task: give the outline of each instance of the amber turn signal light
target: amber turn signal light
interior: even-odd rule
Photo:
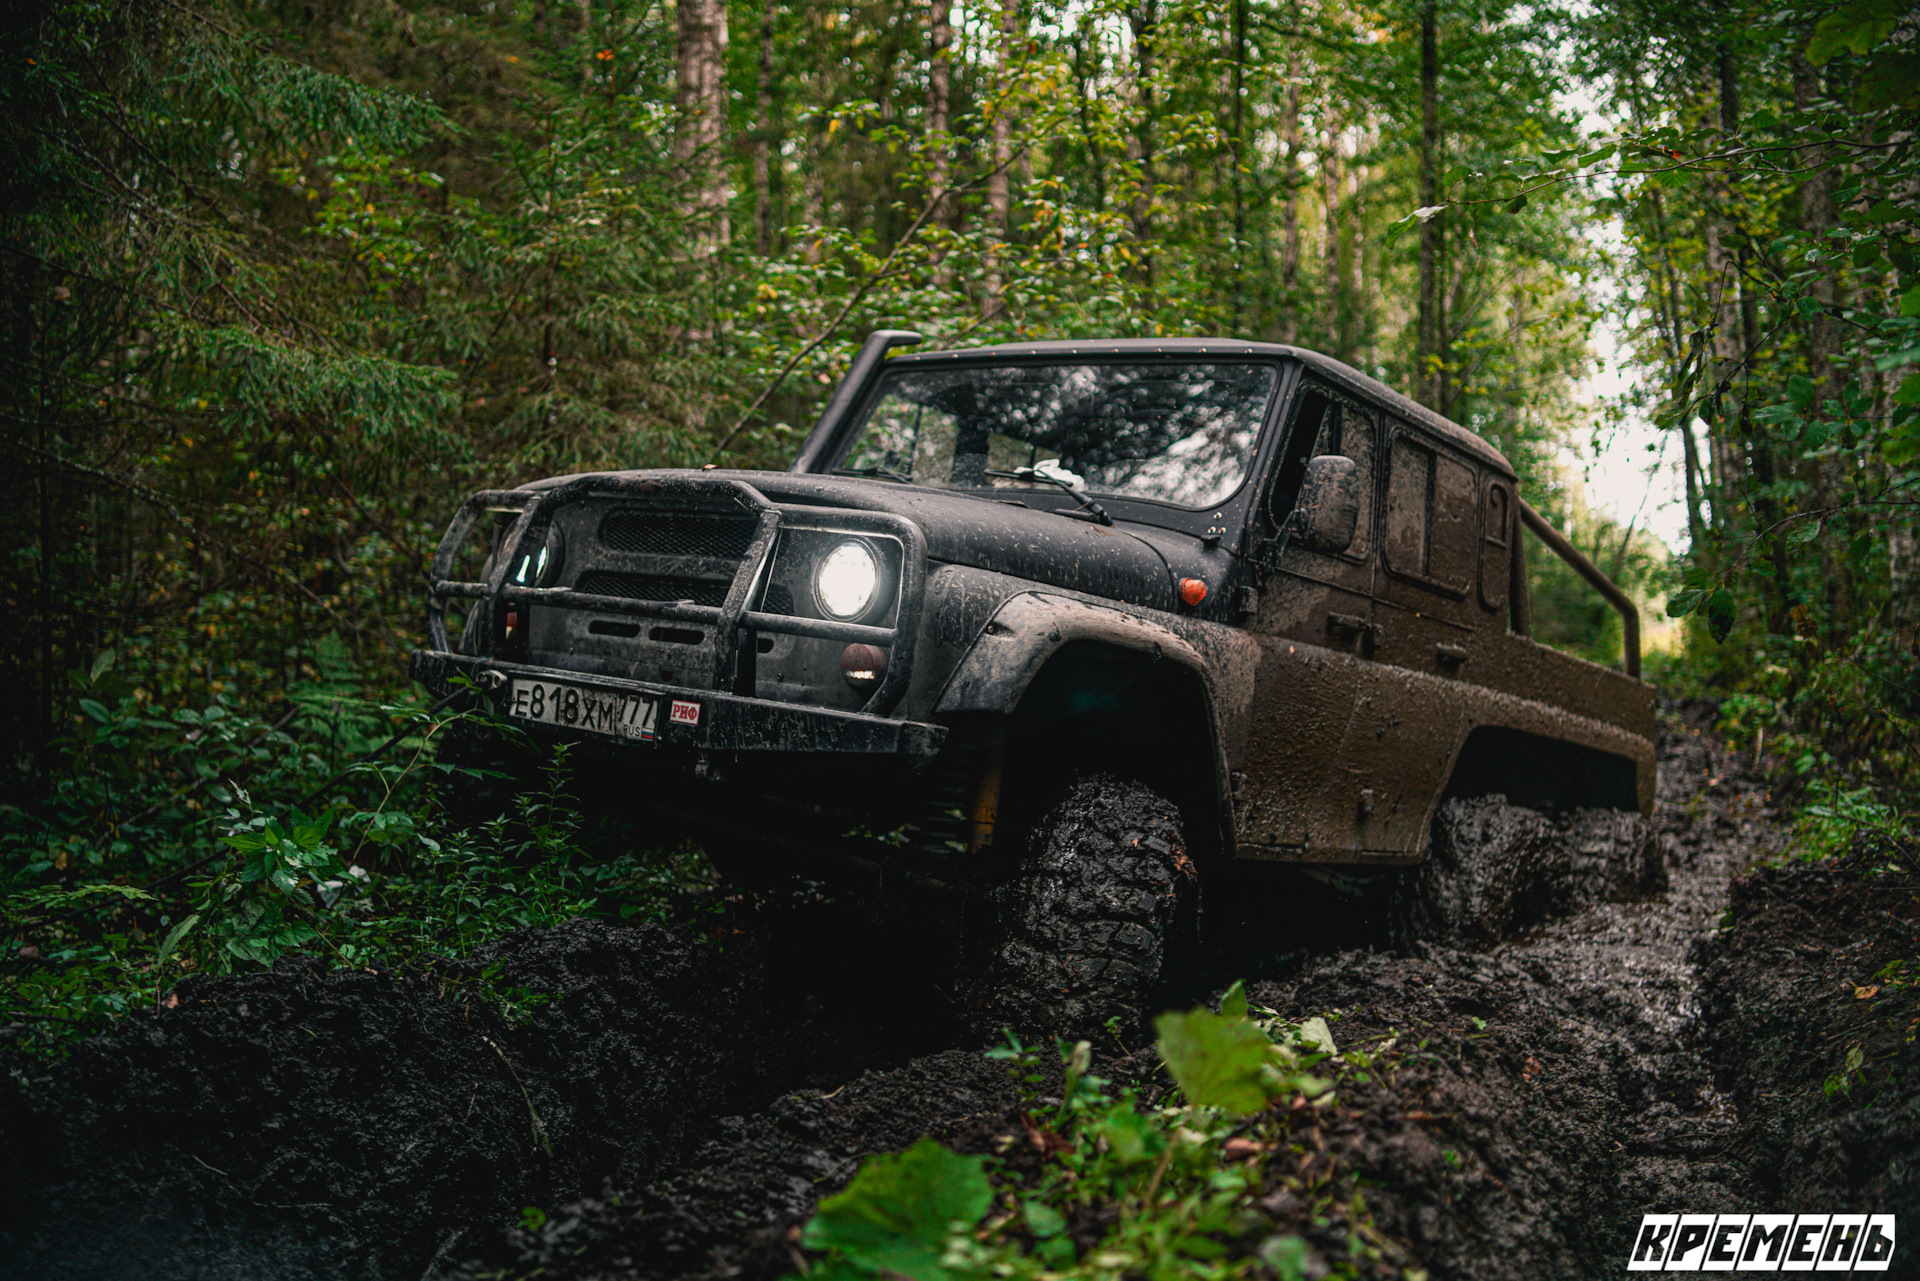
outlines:
[[[1189,607],[1195,607],[1201,604],[1208,594],[1208,586],[1202,579],[1192,578],[1183,578],[1179,584],[1180,599]]]
[[[857,691],[866,692],[877,686],[886,669],[887,656],[885,651],[875,646],[856,643],[847,646],[841,657],[842,673],[848,684]]]

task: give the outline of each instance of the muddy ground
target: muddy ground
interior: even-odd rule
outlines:
[[[933,1134],[954,1147],[1032,1163],[1008,1072],[951,1024],[947,992],[887,955],[884,937],[850,909],[805,902],[759,902],[717,940],[588,922],[511,937],[476,957],[416,974],[327,973],[297,962],[254,977],[183,982],[171,1007],[134,1017],[58,1064],[0,1059],[0,1278],[330,1277],[776,1278],[796,1267],[790,1231],[867,1156]],[[1305,1169],[1273,1170],[1258,1232],[1297,1231],[1329,1257],[1343,1255],[1347,1223],[1308,1215],[1300,1184],[1359,1188],[1392,1260],[1442,1278],[1613,1277],[1641,1212],[1843,1209],[1920,1213],[1920,1090],[1914,989],[1880,974],[1891,960],[1920,955],[1920,915],[1910,880],[1838,863],[1745,869],[1783,843],[1762,769],[1714,742],[1698,707],[1663,735],[1656,859],[1623,878],[1594,871],[1623,865],[1617,834],[1571,821],[1529,829],[1534,848],[1607,902],[1535,902],[1546,921],[1506,920],[1497,944],[1471,928],[1390,947],[1393,932],[1239,954],[1254,999],[1292,1016],[1336,1012],[1335,1037],[1350,1044],[1392,1031],[1429,1048],[1391,1079],[1343,1087],[1341,1105],[1315,1124]],[[552,995],[516,1027],[469,994],[490,965],[503,983]],[[1102,1074],[1156,1088],[1150,1050],[1100,1064]]]

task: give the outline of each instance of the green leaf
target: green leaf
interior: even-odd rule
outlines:
[[[1110,1155],[1123,1166],[1138,1164],[1158,1154],[1164,1147],[1165,1139],[1155,1128],[1151,1120],[1137,1112],[1128,1104],[1115,1108],[1093,1128],[1094,1136],[1105,1140]]]
[[[1668,617],[1677,618],[1688,616],[1697,610],[1705,595],[1703,590],[1684,590],[1673,593],[1669,598],[1665,611]]]
[[[1296,1031],[1295,1037],[1298,1042],[1318,1052],[1333,1055],[1338,1053],[1329,1028],[1324,1017],[1315,1016],[1303,1022]]]
[[[1899,15],[1904,7],[1904,0],[1861,0],[1821,19],[1815,26],[1813,36],[1807,47],[1807,58],[1816,66],[1821,66],[1844,50],[1863,57],[1889,36],[1898,24]]]
[[[110,714],[107,708],[96,700],[83,698],[78,701],[79,708],[90,717],[103,724],[109,722]]]
[[[1043,1239],[1058,1235],[1066,1229],[1065,1217],[1057,1210],[1039,1201],[1024,1202],[1023,1213],[1030,1232],[1037,1238]]]
[[[1732,595],[1724,587],[1714,591],[1707,601],[1705,608],[1710,633],[1716,642],[1723,642],[1730,633],[1736,619],[1736,604]]]
[[[940,1262],[949,1232],[974,1226],[991,1206],[993,1194],[980,1157],[964,1157],[925,1137],[905,1152],[871,1157],[844,1191],[822,1201],[803,1232],[802,1243],[812,1249],[838,1249],[854,1264],[869,1271],[897,1273],[914,1281],[946,1281],[949,1275]]]
[[[1237,979],[1221,997],[1220,1012],[1224,1017],[1247,1018],[1248,1004],[1243,982]]]
[[[1167,1012],[1155,1020],[1160,1054],[1190,1103],[1247,1115],[1264,1109],[1269,1099],[1268,1084],[1272,1075],[1264,1070],[1273,1062],[1273,1044],[1261,1029],[1243,1017],[1212,1012],[1202,1007],[1185,1012]]]
[[[1512,200],[1506,207],[1506,211],[1510,214],[1518,214],[1529,205],[1529,197],[1523,193]]]
[[[1920,374],[1910,374],[1901,383],[1892,396],[1893,403],[1911,406],[1920,406]]]
[[[1903,317],[1920,317],[1920,285],[1916,285],[1902,294],[1900,302],[1900,312]]]
[[[196,913],[188,916],[174,925],[162,942],[155,964],[156,971],[160,970],[172,956],[175,950],[186,937],[201,921],[201,915]]]
[[[1805,521],[1788,533],[1786,541],[1791,546],[1802,546],[1812,542],[1819,536],[1823,528],[1823,521]]]
[[[1788,382],[1788,396],[1793,405],[1803,412],[1809,411],[1813,407],[1815,396],[1815,387],[1812,380],[1803,375],[1793,375]]]
[[[1915,345],[1876,358],[1875,363],[1878,369],[1885,371],[1904,364],[1920,362],[1920,345]]]
[[[110,648],[102,651],[96,658],[91,667],[89,675],[89,685],[97,684],[100,678],[113,667],[116,657],[116,652]]]

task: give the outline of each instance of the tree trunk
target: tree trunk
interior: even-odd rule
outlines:
[[[993,166],[986,185],[990,221],[986,273],[987,295],[982,304],[986,317],[998,316],[1004,309],[1003,248],[1011,234],[1010,182],[1013,69],[1020,29],[1019,0],[1002,0],[999,15],[999,47],[996,54],[994,83],[996,102],[992,114],[990,159]]]
[[[1444,248],[1444,213],[1435,213],[1421,222],[1418,267],[1418,329],[1414,385],[1416,399],[1440,412],[1444,397],[1444,380],[1442,340],[1441,260]],[[1439,178],[1442,140],[1438,103],[1437,0],[1428,0],[1421,13],[1421,83],[1422,129],[1419,167],[1420,207],[1429,208],[1440,204]]]
[[[753,176],[755,191],[755,230],[758,251],[762,257],[772,256],[774,245],[773,157],[778,140],[774,80],[775,36],[778,0],[765,0],[761,17],[757,91],[758,126],[753,147]]]
[[[1154,42],[1157,37],[1157,0],[1141,0],[1140,7],[1129,11],[1128,18],[1134,41],[1136,126],[1129,139],[1128,158],[1136,167],[1136,189],[1131,208],[1131,222],[1137,246],[1137,271],[1148,313],[1156,309],[1154,258],[1152,243],[1152,204],[1156,180],[1153,117],[1155,106],[1153,87],[1154,63]]]
[[[1282,227],[1281,287],[1279,337],[1282,342],[1292,344],[1298,339],[1298,279],[1301,248],[1298,197],[1301,175],[1299,160],[1300,87],[1298,83],[1298,54],[1289,48],[1287,59],[1288,82],[1281,123],[1281,137],[1286,151],[1282,177],[1285,193],[1281,211]]]
[[[1231,194],[1234,241],[1232,260],[1233,279],[1232,318],[1235,335],[1240,337],[1245,291],[1245,250],[1247,242],[1247,224],[1243,177],[1244,161],[1246,30],[1248,0],[1233,0],[1230,57],[1230,124]]]
[[[1344,292],[1349,302],[1347,331],[1345,345],[1348,361],[1361,362],[1367,333],[1371,328],[1372,312],[1366,292],[1366,278],[1364,264],[1366,222],[1363,193],[1366,171],[1363,165],[1348,166],[1346,211],[1348,226],[1348,242],[1345,259]],[[1356,141],[1356,154],[1361,149]]]
[[[728,175],[723,143],[728,122],[725,57],[728,39],[726,0],[678,0],[675,101],[679,120],[672,153],[682,186],[685,211],[694,223],[695,257],[707,257],[728,241]]]
[[[951,22],[951,0],[932,0],[929,16],[928,60],[929,64],[925,128],[930,161],[928,173],[929,199],[937,197],[951,182],[951,147],[946,136],[950,129],[950,109],[953,30]],[[945,263],[945,250],[936,249],[933,254],[935,283],[942,288],[952,287],[952,270]],[[940,197],[940,203],[929,219],[935,226],[951,227],[954,203],[950,198]]]
[[[1337,107],[1329,107],[1326,138],[1320,159],[1320,172],[1324,215],[1322,332],[1329,353],[1342,357],[1346,354],[1341,332],[1341,243],[1339,217],[1342,170],[1340,148],[1341,119]]]

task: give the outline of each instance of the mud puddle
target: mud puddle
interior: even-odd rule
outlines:
[[[771,1281],[798,1268],[793,1230],[870,1155],[932,1134],[956,1149],[1034,1163],[1006,1069],[954,1039],[951,994],[927,988],[848,918],[821,934],[815,914],[773,910],[713,947],[663,932],[580,923],[495,947],[510,982],[556,994],[519,1028],[448,994],[453,976],[325,975],[293,966],[249,979],[184,984],[180,1006],[137,1021],[45,1074],[11,1067],[0,1087],[0,1276],[730,1278]],[[1315,1134],[1311,1177],[1362,1191],[1377,1230],[1432,1277],[1614,1276],[1628,1229],[1647,1210],[1817,1209],[1866,1187],[1914,1210],[1906,1153],[1920,1149],[1920,1117],[1897,985],[1869,999],[1852,993],[1893,955],[1914,955],[1912,894],[1853,873],[1792,868],[1735,881],[1731,930],[1702,945],[1728,910],[1728,878],[1780,841],[1759,769],[1678,722],[1663,736],[1657,843],[1670,885],[1651,901],[1597,903],[1482,951],[1426,944],[1372,948],[1294,951],[1246,974],[1255,999],[1291,1015],[1333,1012],[1343,1043],[1396,1033],[1427,1048],[1405,1072],[1351,1090]],[[1330,1258],[1343,1247],[1342,1224],[1314,1220],[1279,1182],[1261,1200],[1259,1233],[1296,1231]],[[1863,1045],[1858,1101],[1877,1106],[1832,1112],[1819,1077]],[[1152,1086],[1150,1053],[1099,1064],[1099,1071]],[[1801,963],[1773,965],[1777,948],[1794,947]]]

